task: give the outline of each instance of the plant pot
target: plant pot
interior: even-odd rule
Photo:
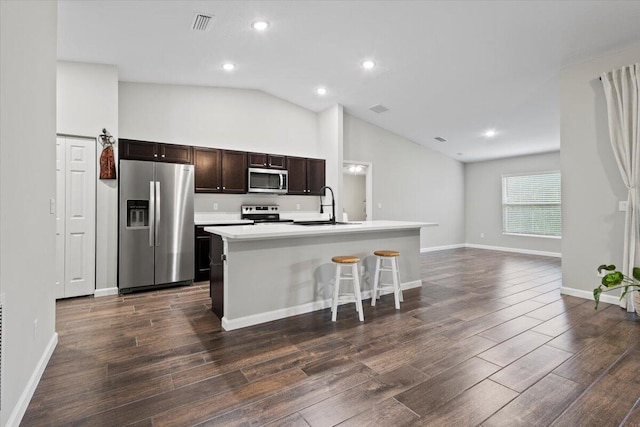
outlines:
[[[638,315],[640,315],[640,291],[634,291],[633,294],[635,310]]]

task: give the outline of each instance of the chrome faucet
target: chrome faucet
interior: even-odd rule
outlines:
[[[327,186],[324,186],[319,190],[320,194],[320,214],[324,213],[323,211],[323,207],[325,206],[329,206],[329,204],[323,204],[322,202],[322,198],[325,194],[326,193],[326,189],[330,190],[332,197],[332,201],[331,205],[332,209],[332,215],[330,218],[331,223],[335,225],[336,224],[335,207],[335,196],[333,191],[331,187]]]

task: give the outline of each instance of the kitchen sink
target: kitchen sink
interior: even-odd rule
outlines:
[[[296,225],[310,226],[321,225],[343,225],[358,224],[360,223],[350,222],[335,222],[335,224],[332,222],[328,220],[316,220],[312,221],[294,221],[293,224]]]

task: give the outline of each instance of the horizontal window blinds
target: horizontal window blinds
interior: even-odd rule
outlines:
[[[554,236],[561,236],[561,192],[560,173],[555,172],[530,175],[506,176],[502,177],[503,195],[503,232],[508,233]]]

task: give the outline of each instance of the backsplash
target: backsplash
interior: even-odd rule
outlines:
[[[279,205],[281,212],[308,211],[314,211],[319,212],[319,203],[320,198],[317,196],[298,196],[250,193],[246,194],[208,194],[196,193],[194,196],[194,212],[201,212],[235,213],[240,214],[241,205]],[[217,209],[214,209],[214,204],[217,204]]]

